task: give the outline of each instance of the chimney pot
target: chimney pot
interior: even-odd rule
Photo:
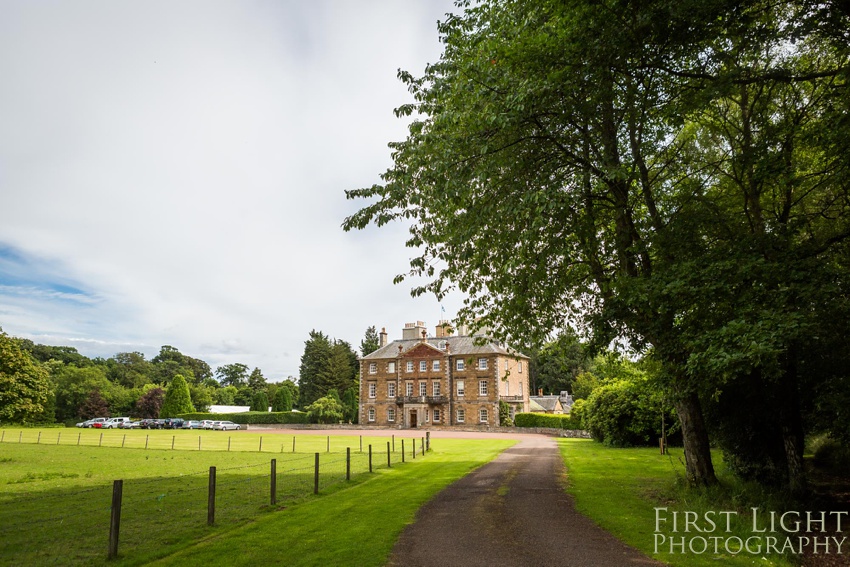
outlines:
[[[543,396],[543,388],[539,388],[538,391],[538,396]]]

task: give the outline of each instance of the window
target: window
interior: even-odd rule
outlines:
[[[369,382],[368,385],[368,397],[371,398],[376,398],[376,386],[377,386],[376,382]]]
[[[482,407],[479,411],[479,422],[483,423],[487,423],[488,421],[488,410]]]
[[[413,382],[406,382],[406,396],[409,397],[413,396]]]
[[[421,397],[427,396],[427,382],[422,381],[420,382],[419,383],[419,396],[423,396]]]
[[[488,394],[488,381],[486,380],[480,380],[479,383],[479,395],[482,396],[487,396]]]
[[[374,422],[375,420],[375,413],[376,413],[374,408],[369,408],[368,413],[368,421],[370,422]]]
[[[488,367],[488,362],[487,358],[479,358],[478,361],[478,369],[481,370],[486,370]]]
[[[396,383],[394,382],[389,382],[387,386],[387,394],[389,398],[394,398],[396,395]]]
[[[376,374],[377,372],[377,363],[373,362],[369,364],[369,373],[372,374]]]
[[[518,361],[518,373],[522,373],[523,371],[523,365],[522,361]]]
[[[505,382],[505,394],[506,396],[510,396],[510,384],[509,382]]]
[[[465,369],[464,360],[462,359],[457,359],[456,363],[456,367],[457,371],[462,371]]]
[[[440,371],[440,361],[438,360],[434,360],[432,363],[432,370],[436,372],[439,371]]]
[[[422,372],[426,372],[427,370],[427,361],[423,360],[424,361],[420,361],[419,367],[419,371]]]
[[[395,373],[396,371],[396,363],[394,362],[389,362],[387,366],[387,371],[390,373]]]
[[[429,410],[426,409],[425,412],[425,422],[429,422],[430,421]]]
[[[433,421],[436,422],[440,422],[440,413],[441,413],[439,409],[434,409],[433,412]]]
[[[464,423],[465,421],[465,410],[459,408],[457,411],[457,417],[456,421],[459,423]]]
[[[406,371],[409,372],[413,372],[414,366],[413,361],[407,361],[406,367]]]
[[[395,420],[395,409],[393,408],[388,408],[387,413],[387,418],[388,422],[394,422]]]
[[[456,382],[457,394],[458,397],[463,397],[465,392],[464,385],[464,380],[460,380]]]
[[[436,380],[432,382],[432,388],[433,396],[437,397],[441,395],[441,386],[440,381]]]

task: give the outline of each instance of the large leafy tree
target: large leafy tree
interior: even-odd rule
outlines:
[[[333,389],[344,391],[355,384],[357,369],[357,356],[348,342],[339,339],[333,340],[322,332],[313,330],[305,344],[305,349],[301,359],[299,384],[300,400],[300,406],[307,406]]]
[[[238,387],[247,383],[248,377],[248,368],[245,364],[239,363],[233,363],[231,364],[223,365],[218,367],[215,372],[216,377],[223,386],[236,386]]]
[[[47,372],[33,360],[29,353],[22,348],[18,341],[0,330],[0,420],[21,423],[40,419],[44,412],[49,393],[49,382]]]
[[[417,102],[397,109],[400,116],[417,114],[404,141],[392,144],[394,163],[377,186],[348,192],[349,197],[377,198],[343,223],[347,230],[404,218],[412,223],[408,245],[419,250],[409,274],[430,279],[413,293],[434,292],[439,298],[456,286],[468,296],[461,318],[478,319],[504,337],[540,341],[572,319],[602,345],[619,335],[637,350],[652,352],[681,423],[689,480],[703,484],[715,483],[702,407],[732,377],[758,384],[780,384],[786,400],[798,391],[801,342],[814,318],[813,304],[826,305],[847,278],[838,261],[848,234],[847,133],[824,133],[825,119],[847,123],[847,45],[814,27],[820,7],[802,3],[652,1],[637,7],[628,1],[487,1],[441,23],[445,53],[419,78],[400,73]],[[781,429],[791,485],[799,478],[800,412],[786,402],[780,412],[787,426]],[[802,269],[813,259],[830,264],[814,279],[834,283],[818,296],[819,285],[794,286],[785,267],[789,262]],[[786,296],[774,298],[767,311],[757,305],[776,291]],[[827,8],[833,20],[846,22],[846,14]],[[740,296],[748,302],[743,311],[733,307]]]

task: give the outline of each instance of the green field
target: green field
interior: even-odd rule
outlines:
[[[611,448],[590,440],[574,439],[558,439],[568,472],[568,491],[574,496],[577,509],[622,540],[652,557],[675,566],[690,567],[725,565],[738,566],[750,565],[789,566],[794,564],[782,556],[744,553],[731,554],[722,549],[720,554],[680,552],[677,546],[671,554],[669,540],[660,545],[655,555],[655,507],[666,507],[668,512],[661,512],[667,519],[662,535],[670,536],[672,512],[677,510],[680,521],[678,536],[720,536],[724,538],[741,537],[745,540],[752,534],[745,519],[749,511],[749,504],[757,497],[746,492],[753,489],[728,474],[718,454],[713,454],[715,465],[721,485],[709,490],[691,490],[684,487],[684,457],[681,448],[670,448],[669,455],[661,456],[657,448]],[[724,526],[711,534],[683,533],[681,519],[685,511],[696,512],[701,519],[707,511],[727,511],[736,510],[741,514],[731,522],[731,531],[727,534]],[[779,509],[781,504],[762,501],[767,509]]]
[[[353,553],[358,559],[348,564],[383,564],[398,534],[423,502],[445,486],[491,458],[514,442],[441,440],[423,458],[417,439],[417,458],[413,460],[411,439],[404,439],[406,464],[401,462],[401,439],[395,439],[395,452],[390,453],[392,468],[387,469],[387,444],[392,438],[363,437],[364,450],[361,454],[359,436],[330,436],[330,453],[327,436],[310,435],[296,436],[296,452],[292,453],[292,435],[263,435],[263,452],[259,452],[260,434],[182,431],[103,431],[85,430],[48,430],[31,430],[4,430],[0,451],[0,564],[27,565],[140,565],[164,557],[166,564],[193,564],[194,558],[211,554],[208,564],[238,564],[259,554],[272,561],[285,537],[296,537],[300,552],[297,564],[319,564],[317,557]],[[123,479],[123,500],[118,561],[106,562],[112,481]],[[212,528],[206,524],[209,469],[216,466],[216,523]],[[277,460],[277,506],[270,506],[270,459]],[[313,496],[315,452],[320,456],[320,496]],[[192,546],[191,558],[170,559],[171,554]],[[351,481],[346,481],[346,447],[351,448]],[[366,544],[352,542],[373,531],[381,532]],[[373,446],[373,473],[368,473],[368,444]],[[216,542],[226,542],[226,549],[215,549]],[[269,538],[268,547],[256,539]]]

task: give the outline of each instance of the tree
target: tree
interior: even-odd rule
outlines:
[[[344,391],[342,398],[342,403],[344,410],[344,420],[354,424],[358,423],[359,411],[359,393],[358,389],[354,387],[350,387]]]
[[[254,391],[258,391],[266,388],[267,384],[266,380],[259,368],[255,367],[255,369],[251,373],[247,380],[247,384],[250,389]]]
[[[330,396],[326,396],[318,399],[307,407],[308,418],[311,422],[324,424],[337,423],[343,419],[344,413],[341,403],[336,399]]]
[[[192,404],[189,388],[184,378],[180,375],[174,376],[166,391],[160,412],[160,416],[164,418],[175,417],[181,414],[192,413],[195,409]]]
[[[300,391],[299,387],[294,378],[291,376],[279,383],[279,389],[285,388],[289,390],[293,408],[299,406]]]
[[[0,329],[0,420],[18,423],[40,419],[44,413],[49,393],[49,382],[47,372],[33,361],[29,353],[23,350],[18,342]]]
[[[272,411],[279,412],[289,412],[293,409],[293,404],[291,390],[285,387],[280,387],[277,391],[274,400]]]
[[[234,363],[221,366],[218,367],[215,372],[216,377],[223,386],[239,386],[247,383],[248,375],[248,368],[246,365],[239,363]]]
[[[573,383],[577,376],[586,369],[588,362],[588,356],[583,346],[574,333],[566,332],[560,334],[552,341],[547,342],[541,349],[526,351],[531,357],[530,381],[532,392],[542,387],[546,392],[553,393],[564,391],[573,391]]]
[[[639,10],[627,2],[490,1],[484,1],[440,25],[446,52],[419,78],[399,73],[417,101],[396,110],[403,117],[419,112],[405,141],[392,144],[394,163],[377,186],[348,192],[349,198],[378,198],[343,223],[346,230],[403,219],[413,223],[407,244],[420,250],[407,275],[428,278],[412,293],[434,292],[439,298],[455,286],[469,296],[459,317],[479,320],[508,341],[519,328],[536,342],[573,320],[601,346],[618,337],[660,363],[660,377],[681,421],[688,479],[695,484],[716,483],[702,407],[730,376],[766,389],[773,382],[785,393],[780,411],[789,478],[794,486],[801,470],[800,412],[793,407],[801,388],[798,380],[804,334],[817,305],[842,297],[834,287],[796,286],[788,262],[803,267],[814,257],[833,268],[848,237],[848,136],[841,134],[815,135],[828,130],[824,118],[847,124],[846,45],[817,30],[817,10],[807,3],[647,2]],[[735,308],[735,295],[749,289],[745,318]],[[757,302],[772,294],[779,295],[766,311]],[[723,374],[707,372],[701,360],[723,368]],[[837,281],[846,281],[846,270],[837,269]],[[847,25],[847,14],[831,13]],[[714,419],[734,417],[719,411]]]
[[[380,348],[380,339],[377,333],[375,326],[368,326],[364,338],[361,342],[360,348],[361,356],[365,357]]]
[[[268,397],[265,391],[259,391],[254,393],[250,407],[250,411],[260,411],[265,412],[269,411],[269,402]]]
[[[325,395],[332,389],[343,391],[356,383],[357,363],[357,355],[352,349],[349,343],[341,340],[332,340],[324,333],[313,330],[310,334],[310,338],[305,342],[305,349],[301,359],[299,385],[301,404],[305,405]]]
[[[145,392],[136,402],[136,415],[141,418],[154,419],[159,418],[165,395],[165,391],[159,387],[152,387]]]
[[[82,419],[92,419],[96,417],[109,417],[110,415],[108,404],[101,394],[99,390],[94,390],[89,392],[85,399],[78,409],[78,413]]]

